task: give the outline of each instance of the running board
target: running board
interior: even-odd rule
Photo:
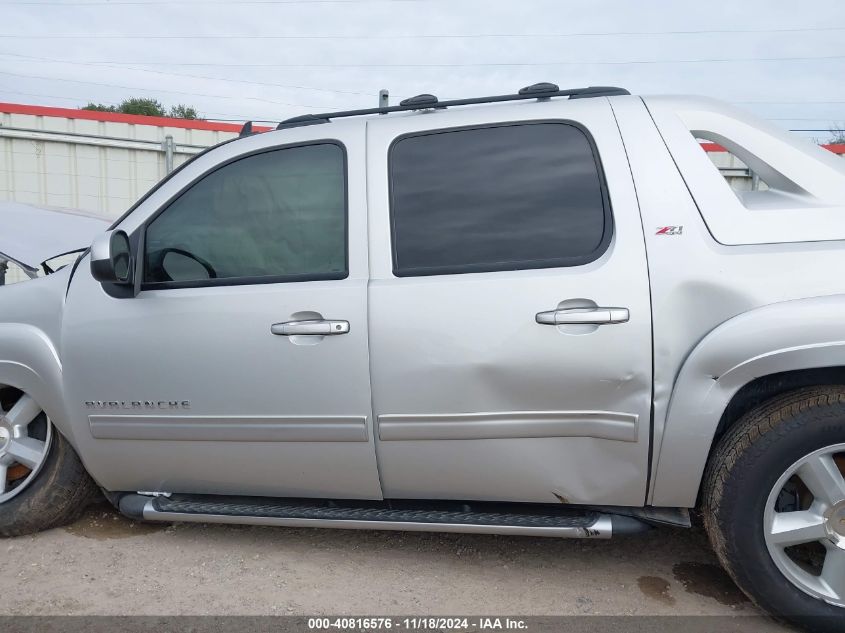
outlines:
[[[138,494],[128,494],[121,498],[119,505],[121,512],[133,518],[151,521],[215,523],[295,527],[473,533],[578,538],[606,539],[615,534],[629,534],[649,530],[648,524],[629,516],[613,515],[590,510],[567,508],[556,505],[397,501],[370,502],[336,501],[305,499],[279,499],[255,497],[223,497],[204,495],[145,496]]]

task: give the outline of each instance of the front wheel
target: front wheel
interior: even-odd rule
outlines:
[[[804,388],[772,399],[744,415],[719,443],[705,474],[703,506],[705,525],[718,558],[740,588],[760,607],[782,618],[816,630],[840,631],[845,617],[845,385]]]
[[[55,429],[40,407],[31,396],[16,389],[0,386],[0,536],[19,536],[66,524],[77,517],[96,494],[97,488],[71,446]]]

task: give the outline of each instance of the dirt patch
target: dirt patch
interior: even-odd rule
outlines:
[[[120,514],[107,504],[97,504],[88,508],[81,518],[74,523],[64,528],[68,532],[75,536],[99,540],[122,539],[146,535],[163,530],[167,527],[168,523],[147,523],[135,521]]]
[[[430,615],[637,615],[732,616],[757,614],[752,605],[727,606],[714,598],[713,581],[697,567],[680,566],[695,591],[685,591],[672,576],[673,566],[684,561],[715,562],[706,539],[690,530],[660,528],[631,539],[587,540],[457,534],[387,532],[199,524],[143,524],[118,515],[108,504],[91,507],[74,526],[0,541],[0,615],[199,615]],[[752,618],[733,629],[790,633],[778,623]]]
[[[663,578],[656,576],[642,576],[637,579],[638,587],[643,594],[652,599],[667,605],[674,605],[676,602],[675,598],[671,595],[669,582]]]
[[[689,562],[684,562],[674,565],[673,570],[674,576],[684,587],[687,592],[715,599],[721,604],[729,606],[736,606],[748,602],[747,598],[735,585],[730,577],[719,565],[707,563]]]

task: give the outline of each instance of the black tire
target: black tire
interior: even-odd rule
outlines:
[[[845,608],[829,604],[801,590],[783,575],[773,561],[766,545],[763,526],[765,506],[770,492],[780,477],[798,460],[821,448],[845,442],[845,386],[834,385],[803,388],[774,398],[746,413],[721,439],[712,455],[705,474],[702,501],[704,522],[711,544],[723,566],[739,587],[757,606],[781,619],[814,631],[842,632],[845,621]]]
[[[0,505],[0,536],[9,537],[25,535],[65,525],[78,518],[87,505],[99,495],[99,489],[86,471],[75,451],[66,439],[54,429],[49,454],[37,475],[20,493]]]

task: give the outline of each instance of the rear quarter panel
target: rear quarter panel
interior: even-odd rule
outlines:
[[[636,187],[644,225],[650,275],[654,336],[654,393],[653,460],[648,502],[655,506],[693,507],[715,430],[730,396],[742,386],[738,381],[789,369],[797,369],[811,357],[805,354],[782,354],[785,350],[810,346],[830,348],[827,353],[817,353],[812,362],[836,365],[845,362],[837,342],[845,339],[845,320],[839,306],[845,307],[845,285],[841,272],[845,266],[845,241],[831,241],[727,246],[715,241],[647,109],[639,97],[612,97],[611,102],[625,145]],[[659,232],[664,226],[683,226],[682,232],[670,235]],[[749,362],[760,355],[780,358],[777,362]],[[827,296],[822,302],[808,301],[800,305],[792,300]],[[760,311],[756,309],[790,301],[777,310]],[[727,322],[746,313],[750,314],[727,327]],[[724,322],[726,329],[714,332]]]

